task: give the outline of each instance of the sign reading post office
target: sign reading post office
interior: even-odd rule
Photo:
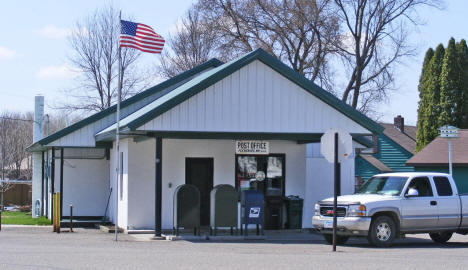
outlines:
[[[244,140],[240,141],[236,141],[236,154],[245,154],[264,155],[268,155],[269,153],[269,142],[267,141],[253,140]]]

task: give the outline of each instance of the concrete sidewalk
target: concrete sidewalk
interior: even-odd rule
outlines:
[[[227,241],[225,242],[234,241],[249,241],[254,240],[277,241],[321,241],[324,239],[320,234],[306,230],[292,230],[270,231],[266,230],[264,235],[256,235],[254,231],[250,232],[248,236],[246,237],[242,235],[231,235],[228,233],[218,233],[216,236],[210,235],[207,233],[202,233],[198,236],[191,234],[187,233],[181,234],[177,236],[170,234],[163,234],[163,239],[171,241],[181,240],[194,241]],[[137,241],[149,241],[154,240],[154,234],[150,233],[133,233],[128,235],[133,238]]]

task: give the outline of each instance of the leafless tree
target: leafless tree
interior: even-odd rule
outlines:
[[[74,99],[68,104],[62,104],[55,107],[74,111],[79,110],[84,111],[93,112],[104,110],[116,102],[118,93],[117,89],[118,85],[118,60],[119,16],[117,11],[111,6],[104,7],[106,8],[96,10],[93,15],[81,21],[77,22],[69,40],[73,53],[70,57],[73,67],[79,74],[78,81],[79,87],[67,90],[66,94]],[[141,54],[136,50],[129,48],[122,48],[121,52],[122,62],[122,68],[121,77],[123,84],[121,99],[123,99],[141,90],[148,85],[148,77],[145,72],[137,68],[136,64]]]
[[[364,112],[371,110],[370,106],[382,101],[387,97],[388,90],[392,89],[394,81],[394,65],[405,57],[415,54],[414,47],[408,43],[409,28],[420,23],[417,19],[417,9],[422,6],[429,6],[441,8],[441,1],[435,0],[333,0],[337,8],[337,13],[345,29],[343,33],[343,42],[336,44],[346,68],[347,85],[344,90],[342,100],[349,103],[352,107],[357,108]]]
[[[168,40],[167,49],[164,50],[161,56],[161,65],[159,69],[159,74],[165,78],[170,78],[180,73],[203,63],[216,56],[214,48],[216,41],[216,37],[214,31],[213,26],[200,18],[199,7],[195,5],[187,11],[186,15],[181,20],[180,25],[177,25],[174,34],[169,36]]]
[[[31,164],[30,153],[26,152],[25,148],[32,143],[32,134],[33,118],[32,113],[28,113],[24,114],[18,113],[2,112],[0,115],[0,142],[1,166],[0,195],[1,199],[0,202],[3,208],[4,203],[3,198],[6,191],[12,187],[12,184],[5,179],[9,178],[20,179],[31,179]]]
[[[215,56],[225,61],[258,48],[262,48],[274,55],[279,59],[289,64],[292,68],[310,79],[330,89],[331,83],[328,57],[335,49],[334,44],[340,36],[339,31],[339,19],[334,14],[329,0],[296,0],[292,1],[276,0],[199,0],[190,10],[184,20],[181,27],[169,42],[169,47],[180,54],[166,55],[166,62],[176,63],[177,69],[171,68],[178,72],[205,61],[207,57]],[[182,65],[183,60],[190,60],[188,66]]]
[[[13,187],[13,184],[10,182],[6,180],[2,179],[1,181],[0,179],[0,207],[0,212],[4,210],[4,195],[6,192],[7,191]]]
[[[2,179],[9,178],[13,178],[18,179],[22,178],[27,179],[31,179],[31,176],[28,172],[31,164],[30,153],[25,150],[26,147],[32,143],[33,113],[16,113],[2,112],[0,119],[0,142],[2,165]]]

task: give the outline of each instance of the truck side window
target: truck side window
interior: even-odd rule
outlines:
[[[433,179],[439,196],[452,196],[453,194],[453,192],[449,181],[448,178],[444,177],[434,177]]]
[[[406,189],[406,194],[407,194],[409,189],[412,188],[416,189],[418,192],[418,197],[432,197],[433,195],[432,189],[428,178],[426,177],[416,177],[418,178],[413,178],[410,183],[407,190]]]

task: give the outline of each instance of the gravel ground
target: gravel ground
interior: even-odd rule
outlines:
[[[60,234],[51,233],[51,227],[3,227],[0,233],[0,269],[204,269],[379,269],[468,269],[468,236],[455,235],[447,245],[434,244],[426,235],[412,236],[398,241],[393,248],[382,249],[370,247],[363,239],[351,239],[346,246],[338,246],[338,253],[331,252],[331,246],[325,244],[319,235],[312,234],[280,235],[272,235],[267,240],[227,242],[223,241],[167,241],[157,240],[149,241],[143,236],[119,235],[120,241],[115,243],[112,234],[106,234],[94,229],[76,229],[75,233],[64,232]]]

